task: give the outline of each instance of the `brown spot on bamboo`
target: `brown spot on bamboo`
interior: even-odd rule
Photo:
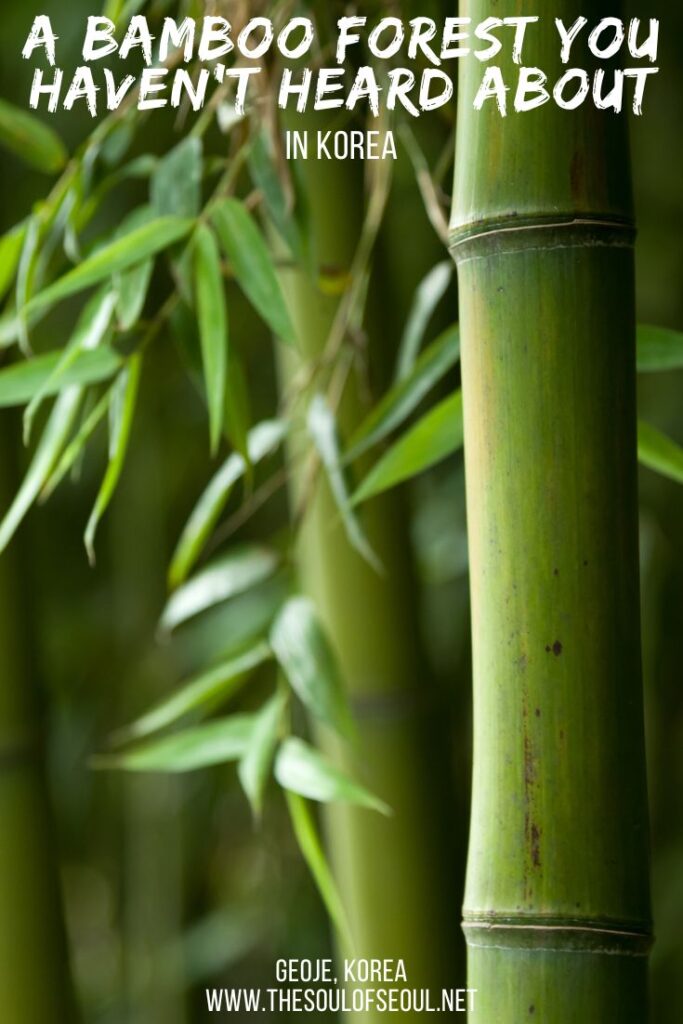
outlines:
[[[557,657],[561,655],[563,648],[562,643],[557,639],[552,646],[552,650],[553,654]]]

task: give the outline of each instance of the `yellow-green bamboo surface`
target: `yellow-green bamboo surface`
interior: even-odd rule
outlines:
[[[493,101],[477,112],[472,103],[483,72],[480,61],[461,61],[452,246],[459,276],[474,670],[474,760],[472,821],[464,914],[470,986],[478,989],[476,1020],[506,1024],[524,1021],[642,1024],[647,1020],[647,953],[650,943],[648,832],[641,686],[636,472],[633,232],[626,130],[622,118],[587,104],[571,113],[553,105],[501,118]],[[592,25],[607,12],[601,4],[561,0],[544,12],[525,49],[524,62],[560,76],[555,16],[570,24],[583,13]],[[491,4],[470,0],[460,8],[475,23],[491,15]],[[516,82],[517,68],[508,57],[500,62],[508,82]]]
[[[350,546],[325,479],[319,471],[312,486],[299,445],[293,444],[290,453],[295,470],[292,489],[293,509],[306,505],[297,554],[302,585],[315,601],[339,659],[356,729],[356,742],[344,746],[327,734],[318,737],[328,750],[392,807],[391,819],[350,806],[328,806],[324,813],[327,847],[355,941],[354,948],[340,950],[340,955],[403,959],[410,987],[437,989],[458,984],[459,965],[449,875],[437,829],[439,791],[446,769],[440,759],[438,716],[425,669],[419,657],[408,539],[400,503],[394,495],[372,502],[363,516],[363,527],[385,570],[379,574]],[[318,266],[337,281],[344,281],[359,240],[364,203],[358,169],[336,162],[309,160],[304,168]],[[322,355],[340,299],[323,293],[311,276],[297,270],[283,273],[283,286],[290,303],[300,345],[300,354],[283,361],[283,391],[288,394]],[[365,410],[354,370],[347,381],[337,413],[340,430],[348,436],[361,421]],[[350,1015],[359,1024],[374,1024],[379,1018],[373,1013]],[[310,388],[297,410],[302,414],[312,393]],[[376,335],[370,339],[370,352],[383,341]],[[316,384],[324,389],[330,377],[323,374]]]

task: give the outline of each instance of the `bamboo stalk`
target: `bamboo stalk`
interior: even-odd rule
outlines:
[[[648,836],[640,656],[636,471],[633,232],[626,130],[621,118],[586,105],[571,113],[549,104],[535,111],[501,118],[493,102],[476,112],[472,102],[483,72],[478,60],[461,61],[455,189],[451,241],[459,277],[472,609],[475,753],[470,844],[464,912],[470,986],[478,990],[476,1019],[504,1024],[535,1019],[547,1024],[615,1020],[642,1024],[647,1018],[647,953],[650,943]],[[526,45],[524,63],[561,74],[554,20],[544,16]],[[601,5],[559,0],[551,12],[570,25],[580,13],[597,18]],[[490,12],[482,0],[462,5],[475,24]],[[510,59],[500,62],[506,82],[515,84],[517,69]]]
[[[0,653],[2,660],[0,691],[0,1017],[18,1024],[43,1024],[46,1020],[74,1021],[75,1014],[62,917],[51,815],[42,763],[42,740],[37,696],[30,685],[21,640],[23,627],[18,618],[18,587],[14,571],[13,553],[4,553],[0,579]]]
[[[390,820],[353,807],[331,806],[325,809],[327,845],[355,941],[354,950],[341,950],[341,955],[404,959],[409,986],[436,988],[455,984],[456,940],[448,910],[449,896],[443,850],[437,826],[440,771],[433,702],[416,647],[408,541],[401,508],[395,495],[372,503],[362,525],[386,572],[380,576],[349,544],[326,482],[319,474],[312,495],[306,470],[294,474],[291,503],[296,510],[307,497],[297,554],[302,586],[314,598],[338,656],[358,735],[352,747],[341,749],[327,733],[319,740],[391,806],[394,812]],[[343,279],[351,264],[360,233],[362,189],[356,172],[345,164],[308,160],[304,169],[318,264]],[[305,272],[283,271],[283,283],[297,328],[301,353],[282,361],[285,392],[311,368],[325,348],[338,308],[340,298],[323,294]],[[357,426],[363,413],[362,388],[351,370],[336,414],[340,430],[347,433]],[[349,1015],[351,1020],[370,1024],[378,1018],[373,1013]],[[293,447],[291,465],[301,464]]]

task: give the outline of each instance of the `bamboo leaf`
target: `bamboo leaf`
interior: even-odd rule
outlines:
[[[683,448],[652,425],[639,419],[638,426],[638,457],[641,464],[683,485]]]
[[[234,346],[230,346],[228,353],[227,370],[226,374],[231,386],[226,388],[224,418],[224,430],[229,440],[238,453],[244,456],[248,460],[247,442],[250,420],[250,405],[247,384],[242,362],[235,351]]]
[[[87,302],[78,321],[73,334],[62,351],[52,373],[33,397],[25,410],[23,419],[24,441],[28,443],[34,418],[46,396],[59,390],[65,373],[76,361],[82,352],[91,351],[97,348],[104,337],[110,324],[116,299],[115,294],[104,287]]]
[[[122,331],[128,331],[136,324],[142,313],[145,303],[154,265],[153,259],[148,259],[128,270],[115,275],[114,284],[116,295],[116,313],[119,326]]]
[[[162,630],[170,630],[208,608],[252,588],[272,575],[278,566],[278,556],[272,550],[256,545],[246,545],[228,552],[210,563],[171,595],[162,614],[160,625]]]
[[[188,136],[166,154],[157,164],[150,181],[150,200],[158,216],[173,215],[183,217],[195,217],[199,215],[201,204],[202,155],[202,142],[199,137]]]
[[[326,859],[310,808],[304,799],[295,793],[287,790],[285,794],[295,836],[299,847],[312,875],[325,906],[335,927],[349,950],[354,947],[349,923],[333,876]]]
[[[104,348],[81,352],[59,377],[55,377],[55,371],[62,357],[62,351],[52,352],[26,360],[21,361],[0,369],[0,408],[23,405],[42,391],[45,398],[74,384],[87,385],[99,383],[110,378],[122,366],[122,358],[110,348]]]
[[[233,267],[236,279],[258,313],[280,339],[290,344],[295,343],[295,332],[282,293],[268,248],[254,220],[241,202],[233,198],[226,198],[216,203],[211,209],[211,218],[223,248]]]
[[[313,603],[306,597],[296,596],[286,602],[273,623],[270,634],[270,642],[276,657],[292,689],[316,718],[325,723],[342,735],[347,736],[352,732],[352,724],[343,689],[335,656],[317,616]]]
[[[259,819],[262,809],[265,790],[278,741],[283,712],[286,702],[286,695],[279,691],[263,707],[256,715],[253,732],[247,749],[238,766],[238,775],[255,817]]]
[[[184,581],[199,556],[218,521],[235,485],[246,472],[247,464],[242,455],[233,452],[214,476],[200,497],[183,530],[172,559],[169,574],[170,587],[174,588]],[[251,464],[256,465],[279,445],[285,433],[286,426],[282,420],[265,421],[254,427],[248,436],[248,451]]]
[[[36,116],[5,101],[0,99],[0,143],[20,157],[26,163],[47,174],[57,173],[65,164],[68,154],[59,136]]]
[[[291,215],[287,200],[273,156],[270,151],[269,141],[265,131],[261,131],[252,139],[248,156],[249,167],[253,181],[264,197],[266,208],[274,226],[292,253],[299,262],[303,262],[303,250],[300,236],[296,223]]]
[[[254,716],[243,714],[214,720],[198,726],[142,743],[129,751],[115,754],[100,755],[92,759],[92,767],[133,771],[174,773],[190,771],[223,763],[239,760],[247,749],[254,727]]]
[[[248,678],[256,668],[273,656],[266,642],[260,641],[247,650],[229,658],[213,668],[193,678],[170,696],[162,700],[131,724],[117,731],[112,739],[116,744],[146,737],[167,727],[194,710],[214,706],[218,700],[224,701],[231,697]]]
[[[193,225],[192,220],[169,216],[156,219],[105,245],[89,256],[81,263],[31,299],[26,308],[26,314],[34,314],[47,308],[67,297],[99,283],[109,276],[127,269],[175,243],[188,234]]]
[[[322,395],[316,395],[311,402],[307,420],[309,432],[323,464],[334,500],[340,513],[349,542],[356,551],[378,572],[382,572],[382,565],[366,537],[351,504],[341,461],[335,418]]]
[[[409,375],[393,386],[368,415],[350,440],[345,462],[354,460],[363,454],[403,423],[437,382],[456,364],[459,358],[459,327],[455,325],[445,331],[421,354]]]
[[[221,272],[219,250],[213,235],[207,226],[200,225],[195,234],[195,286],[206,395],[209,414],[211,452],[215,453],[219,445],[223,424],[226,389],[228,334],[227,312],[223,282]]]
[[[366,477],[353,497],[353,503],[358,504],[420,473],[460,449],[463,442],[462,396],[459,390],[428,412],[395,443],[380,459]]]
[[[450,283],[454,267],[453,263],[449,260],[437,264],[426,276],[417,288],[403,335],[400,341],[396,372],[396,381],[405,380],[414,368],[422,341],[429,322],[436,308],[443,297]]]
[[[27,229],[27,222],[23,221],[12,229],[4,234],[0,242],[0,300],[6,294],[14,278],[18,265]]]
[[[70,441],[40,492],[40,502],[44,503],[54,491],[75,464],[93,433],[108,411],[112,395],[112,389],[110,387],[85,417],[75,437]]]
[[[63,448],[76,416],[82,397],[82,388],[73,386],[63,391],[56,401],[23,481],[0,525],[0,553],[4,550],[29,509],[35,500],[49,475]]]
[[[331,802],[349,803],[375,811],[388,816],[392,813],[388,805],[326,759],[320,752],[296,737],[287,737],[280,746],[275,763],[275,777],[282,787],[307,798],[326,803]]]
[[[683,332],[676,331],[671,329],[648,325],[638,325],[637,330],[637,368],[639,372],[650,372],[683,368]]]
[[[84,533],[84,542],[91,565],[95,563],[94,541],[98,525],[112,498],[123,468],[131,430],[139,386],[142,358],[139,353],[133,355],[119,375],[114,385],[109,409],[110,417],[110,435],[109,458],[107,469]]]
[[[15,315],[16,327],[15,336],[23,353],[27,357],[31,355],[31,350],[28,334],[28,329],[31,322],[27,305],[30,301],[34,286],[40,253],[40,246],[42,239],[42,228],[39,216],[35,214],[30,218],[24,237],[17,270],[15,293],[17,310]]]

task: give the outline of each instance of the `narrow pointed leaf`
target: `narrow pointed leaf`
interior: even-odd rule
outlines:
[[[62,357],[62,352],[52,352],[15,363],[0,369],[0,408],[22,405],[34,398],[41,390],[46,398],[74,384],[87,385],[99,383],[112,377],[122,366],[123,358],[109,348],[103,348],[79,353],[73,363],[57,378],[53,375]]]
[[[131,357],[115,383],[110,405],[110,435],[109,460],[106,472],[85,530],[84,541],[90,562],[95,563],[94,543],[97,527],[112,498],[123,468],[131,430],[139,385],[142,358],[140,354],[136,354]]]
[[[287,601],[276,618],[271,629],[270,641],[277,659],[292,689],[314,716],[343,735],[348,735],[353,729],[335,657],[315,611],[313,603],[307,597],[297,596]]]
[[[186,217],[195,217],[199,214],[201,202],[202,144],[200,137],[188,136],[172,149],[157,163],[150,182],[150,200],[158,216],[171,215]]]
[[[349,803],[376,811],[389,816],[391,812],[387,804],[351,778],[311,746],[294,736],[285,739],[279,749],[275,763],[275,776],[281,786],[302,796],[324,803],[333,802]]]
[[[144,307],[154,265],[153,259],[148,259],[115,276],[116,306],[116,313],[119,326],[122,331],[128,331],[137,323]]]
[[[23,221],[5,234],[0,241],[0,299],[4,297],[14,278],[18,265],[27,228],[27,222]]]
[[[463,441],[462,394],[458,391],[431,410],[402,436],[380,459],[367,476],[353,497],[354,504],[360,503],[398,484],[419,474],[461,448]]]
[[[188,619],[212,606],[247,590],[273,575],[279,563],[277,554],[263,546],[245,545],[228,552],[210,563],[171,595],[162,614],[160,626],[163,630],[171,630]]]
[[[303,262],[303,254],[300,236],[296,223],[291,213],[274,158],[270,151],[269,142],[265,131],[261,131],[254,138],[250,146],[248,160],[252,179],[263,195],[267,211],[276,229],[298,261]]]
[[[120,272],[175,243],[187,235],[193,226],[193,220],[169,216],[157,219],[105,245],[89,256],[81,263],[31,299],[26,308],[26,314],[37,313],[68,297],[96,284],[113,274]]]
[[[0,100],[0,144],[15,153],[26,163],[47,174],[57,173],[65,164],[68,155],[63,143],[54,130],[29,111],[18,108],[4,100]]]
[[[165,728],[191,712],[203,708],[212,708],[219,700],[223,701],[232,696],[249,677],[256,668],[273,656],[268,645],[262,641],[256,643],[249,649],[228,659],[211,669],[202,673],[186,683],[169,697],[162,700],[134,722],[118,731],[112,739],[117,743],[142,738]]]
[[[683,332],[661,327],[640,324],[637,328],[637,367],[639,372],[650,372],[683,368]]]
[[[381,563],[371,546],[352,507],[343,469],[334,416],[322,395],[317,395],[312,399],[307,420],[309,432],[325,469],[331,492],[341,517],[350,545],[377,571],[382,572]]]
[[[29,327],[33,321],[29,313],[28,304],[33,293],[40,254],[40,248],[42,240],[42,228],[40,219],[37,214],[30,218],[24,237],[18,264],[15,289],[16,309],[15,320],[16,338],[23,353],[28,357],[32,354],[28,336]]]
[[[226,386],[228,339],[227,313],[218,246],[210,229],[201,224],[195,235],[195,286],[206,395],[209,415],[211,451],[215,454],[222,434]]]
[[[254,715],[235,715],[229,717],[213,720],[204,724],[145,742],[128,751],[98,756],[92,759],[92,767],[131,771],[175,773],[195,770],[209,766],[239,760],[247,749],[253,729]]]
[[[66,372],[76,361],[80,353],[96,349],[104,337],[110,324],[116,299],[115,294],[104,287],[87,302],[71,337],[65,346],[52,373],[28,404],[23,419],[25,443],[29,438],[33,421],[45,397],[60,388]]]
[[[286,695],[279,691],[256,715],[252,734],[249,745],[238,766],[238,776],[256,818],[260,816],[263,804],[264,794],[278,741],[283,712],[286,702]]]
[[[435,310],[445,293],[451,280],[454,267],[452,261],[443,261],[435,266],[426,276],[417,288],[414,299],[400,344],[396,372],[396,381],[405,380],[414,368],[426,329]]]
[[[82,388],[73,386],[64,391],[57,400],[47,422],[27,472],[14,499],[0,524],[0,553],[4,550],[27,512],[35,500],[58,459],[72,428],[82,397]]]
[[[289,812],[296,840],[311,873],[326,908],[337,931],[348,949],[353,949],[353,941],[347,916],[332,873],[326,859],[325,853],[309,806],[303,798],[288,789],[285,793]]]
[[[294,329],[288,313],[267,245],[252,217],[241,202],[231,197],[220,201],[212,207],[211,218],[223,248],[232,265],[236,279],[258,313],[280,339],[291,344],[295,341]]]
[[[432,388],[459,360],[459,327],[455,325],[441,334],[419,357],[409,375],[393,386],[368,415],[350,440],[345,458],[346,462],[356,459],[386,437],[406,420]]]
[[[107,414],[112,396],[112,390],[110,387],[85,417],[75,436],[66,447],[57,463],[40,492],[40,503],[45,502],[73,467],[82,453],[87,443],[99,424]]]
[[[683,448],[652,425],[640,420],[638,424],[638,457],[641,464],[683,485]]]
[[[173,589],[182,583],[195,563],[217,523],[235,485],[246,473],[246,460],[238,453],[232,453],[212,479],[200,497],[184,528],[174,553],[169,572],[169,583]],[[274,450],[280,444],[285,432],[285,424],[281,421],[265,421],[253,428],[248,437],[248,450],[251,463],[255,465]]]

